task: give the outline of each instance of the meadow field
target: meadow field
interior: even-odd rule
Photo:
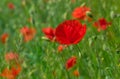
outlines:
[[[120,79],[120,0],[0,0],[0,79]]]

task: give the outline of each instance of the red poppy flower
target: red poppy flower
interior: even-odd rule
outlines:
[[[14,65],[11,69],[13,75],[16,76],[20,73],[21,69],[22,69],[20,65],[18,63],[17,67],[14,67]]]
[[[55,39],[55,29],[54,29],[50,27],[46,27],[48,28],[43,28],[42,31],[46,36],[49,40],[54,41]]]
[[[0,75],[0,76],[4,77],[8,79],[15,79],[13,75],[12,75],[10,70],[7,68],[5,68]]]
[[[33,28],[29,28],[25,26],[26,27],[21,28],[21,30],[20,30],[22,34],[24,37],[24,41],[27,42],[33,39],[36,33],[36,30]]]
[[[65,45],[59,45],[58,48],[58,52],[60,52],[64,50],[67,46]]]
[[[73,67],[76,63],[76,58],[77,57],[73,56],[67,60],[66,64],[66,68],[67,70]]]
[[[71,44],[76,44],[80,41],[81,41],[84,36],[86,32],[86,25],[82,25],[78,20],[67,20],[65,21],[59,25],[58,26],[56,29],[55,33],[56,39],[59,43],[64,44],[70,45]]]
[[[63,51],[64,48],[63,45],[59,45],[58,48],[59,53],[60,52]]]
[[[91,9],[85,6],[81,6],[76,8],[75,8],[73,12],[72,11],[72,15],[75,19],[76,18],[84,20],[86,19],[86,16],[87,12],[91,11],[89,10]]]
[[[98,31],[105,30],[106,30],[109,25],[111,25],[111,22],[107,22],[104,18],[100,18],[98,21],[94,22],[94,26],[99,29],[98,30]]]
[[[14,4],[12,3],[8,3],[8,8],[12,10],[15,8]]]
[[[14,65],[11,69],[5,68],[1,74],[0,75],[0,76],[4,77],[8,79],[15,79],[17,76],[21,71],[21,66],[19,65],[15,66],[14,68]]]
[[[5,60],[9,62],[10,61],[19,59],[18,58],[18,54],[17,53],[9,52],[10,53],[6,53],[5,56]]]
[[[9,35],[7,33],[3,33],[5,34],[2,34],[1,38],[1,42],[4,44],[5,44]]]
[[[77,77],[81,74],[79,72],[78,70],[74,70],[73,75]]]

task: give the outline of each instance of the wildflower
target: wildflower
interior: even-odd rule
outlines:
[[[17,68],[13,66],[11,69],[12,70],[12,74],[15,76],[16,76],[20,73],[21,69],[22,69],[20,65],[18,63]]]
[[[67,46],[65,45],[59,45],[58,48],[58,52],[60,52],[64,50]]]
[[[54,41],[55,39],[55,29],[54,29],[50,27],[46,27],[48,28],[43,28],[42,31],[46,36],[49,40]]]
[[[85,6],[81,6],[76,8],[75,8],[72,13],[72,15],[73,17],[81,20],[85,20],[87,15],[87,12],[90,12],[90,8],[89,8]]]
[[[13,3],[8,3],[8,8],[11,10],[15,9],[15,7]]]
[[[98,29],[99,33],[101,30],[106,30],[109,25],[111,25],[111,22],[107,22],[104,18],[100,18],[98,21],[94,22],[94,26]]]
[[[4,77],[8,79],[15,79],[17,76],[21,71],[21,66],[19,65],[15,66],[14,68],[14,65],[11,69],[5,68],[1,74],[0,75],[0,76]]]
[[[78,70],[74,70],[73,75],[77,77],[81,74],[79,72]]]
[[[67,60],[66,65],[66,69],[68,70],[73,67],[76,63],[76,58],[77,57],[73,56]]]
[[[63,45],[59,45],[58,48],[59,53],[60,52],[64,49]]]
[[[24,41],[27,42],[33,39],[36,33],[36,30],[33,28],[29,28],[25,26],[22,28],[21,28],[20,32],[21,32],[24,38]]]
[[[1,42],[4,44],[5,44],[7,40],[9,35],[7,33],[3,33],[5,34],[2,34],[1,38]]]
[[[6,53],[5,56],[5,60],[9,62],[10,61],[19,59],[18,58],[18,54],[17,53],[9,52],[10,53]]]
[[[67,20],[57,26],[55,33],[56,38],[57,42],[61,43],[59,44],[64,44],[68,45],[72,44],[76,44],[81,41],[84,36],[86,32],[86,25],[82,25],[78,20]]]

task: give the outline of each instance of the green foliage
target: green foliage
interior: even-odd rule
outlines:
[[[10,51],[17,52],[20,56],[23,62],[22,65],[22,70],[17,79],[120,79],[120,17],[119,15],[120,11],[119,7],[120,1],[118,0],[78,0],[74,3],[71,2],[71,0],[2,0],[0,3],[0,35],[1,35],[5,32],[9,33],[11,35],[10,36],[6,44],[4,46],[1,42],[0,45],[0,73],[8,64],[5,62],[4,57],[5,53],[9,52]],[[87,25],[87,32],[84,39],[76,46],[70,46],[64,50],[60,53],[58,53],[57,48],[59,44],[58,43],[54,43],[41,39],[43,35],[42,31],[40,30],[44,27],[48,27],[49,26],[53,27],[57,27],[58,24],[65,20],[70,19],[72,18],[71,14],[74,8],[78,7],[79,6],[84,3],[91,8],[93,19],[91,23],[87,22],[85,22]],[[31,41],[27,43],[21,43],[22,37],[20,34],[20,28],[24,26],[32,27],[36,28],[37,32],[35,38]],[[107,30],[99,32],[97,32],[96,28],[93,27],[92,23],[102,17],[103,17],[112,22],[112,24]],[[77,63],[74,68],[68,71],[66,71],[65,66],[65,62],[69,57],[74,56],[72,55],[77,56]],[[10,2],[14,3],[15,7],[15,9],[10,11],[6,5]],[[73,73],[74,69],[78,69],[80,73],[80,77],[76,77],[71,73]],[[28,22],[28,18],[32,18],[32,22]],[[0,79],[4,79],[1,76]],[[22,2],[25,1],[25,4]],[[70,78],[67,77],[69,76]]]

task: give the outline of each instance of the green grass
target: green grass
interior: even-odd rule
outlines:
[[[1,35],[5,32],[9,33],[10,36],[6,44],[4,46],[1,42],[0,45],[0,73],[6,67],[10,66],[9,65],[4,59],[5,52],[6,53],[12,51],[18,53],[22,61],[23,61],[22,66],[22,70],[20,74],[18,75],[17,79],[120,79],[120,18],[119,16],[113,17],[113,15],[117,15],[120,13],[119,4],[120,6],[120,1],[118,0],[76,0],[76,2],[71,4],[71,0],[1,0],[0,5],[0,35]],[[41,30],[43,27],[47,27],[49,26],[53,27],[57,27],[57,25],[65,20],[70,19],[72,19],[71,12],[72,14],[73,9],[79,6],[84,3],[86,3],[86,6],[90,7],[92,12],[93,17],[93,21],[91,22],[85,22],[87,25],[87,32],[84,38],[79,44],[70,46],[64,50],[63,49],[62,53],[58,53],[57,48],[59,44],[58,43],[54,43],[41,39],[44,35]],[[22,37],[20,33],[20,28],[24,26],[32,27],[36,28],[37,32],[35,38],[31,41],[27,43],[23,43],[22,41]],[[96,28],[93,27],[92,23],[102,17],[103,17],[112,22],[112,24],[108,29],[104,31],[98,32]],[[77,64],[73,68],[68,71],[67,72],[64,66],[65,66],[65,61],[73,55],[78,57],[77,58]],[[11,2],[15,4],[15,10],[12,11],[8,9],[7,5],[10,1]],[[80,77],[76,77],[72,74],[75,69],[78,69],[80,73]],[[28,22],[28,18],[31,18],[29,17],[33,18],[33,22]],[[22,1],[26,1],[26,5],[24,6],[22,5]],[[53,73],[55,71],[56,75],[54,77]],[[78,46],[81,51],[79,53]],[[0,77],[0,79],[5,79],[2,77]],[[67,78],[69,74],[70,78]]]

